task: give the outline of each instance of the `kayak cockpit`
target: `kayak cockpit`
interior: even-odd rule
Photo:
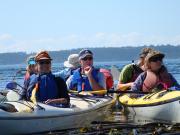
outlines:
[[[4,111],[13,113],[14,112],[18,112],[18,111],[15,107],[14,105],[7,103],[1,103],[0,105],[0,109]]]

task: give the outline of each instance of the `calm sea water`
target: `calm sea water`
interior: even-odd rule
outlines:
[[[23,79],[25,71],[20,73],[16,74],[19,70],[25,70],[26,66],[25,64],[18,64],[14,65],[0,65],[0,89],[4,89],[6,84],[10,81],[15,77],[15,80],[21,84],[23,83]],[[169,59],[164,61],[165,64],[168,68],[169,72],[171,72],[178,81],[179,83],[180,81],[180,59]],[[112,65],[113,65],[119,68],[120,69],[125,65],[131,62],[132,61],[113,61],[109,62],[96,62],[93,64],[97,67],[101,67],[105,68],[110,69]],[[63,63],[54,63],[52,66],[52,71],[55,72],[56,72],[63,69]]]
[[[89,131],[89,134],[96,134],[100,133],[105,134],[105,133],[110,134],[128,134],[130,133],[135,134],[136,132],[140,132],[139,129],[133,128],[134,126],[132,123],[139,118],[136,117],[135,119],[130,116],[128,116],[124,115],[121,111],[121,107],[117,106],[115,106],[111,111],[112,113],[113,114],[106,118],[106,122],[103,124],[101,124],[101,128],[104,130],[102,130],[99,129],[99,124],[92,125],[91,130],[87,130]],[[8,82],[13,80],[14,78],[19,84],[23,84],[23,79],[25,71],[26,65],[24,64],[18,64],[16,65],[0,65],[0,90],[3,90]],[[165,60],[164,63],[168,69],[170,73],[174,74],[173,75],[177,80],[180,84],[180,59],[168,59],[170,60]],[[109,69],[112,67],[110,66],[115,66],[119,68],[120,69],[125,65],[129,63],[131,63],[131,61],[113,61],[109,62],[96,62],[93,64],[97,67],[102,68],[100,67]],[[52,66],[52,72],[56,72],[63,69],[63,63],[54,63]],[[66,131],[65,133],[71,134],[79,134],[80,132],[80,130],[76,131]],[[152,130],[151,132],[149,131],[143,131],[147,129],[145,129],[141,132],[146,132],[143,134],[150,134],[155,130],[151,125]],[[128,131],[125,130],[121,131],[123,128],[120,127],[127,127],[127,130]],[[149,120],[144,119],[140,118],[142,119],[140,121],[144,122]],[[64,134],[64,133],[65,132],[58,132],[54,134]],[[20,70],[24,70],[24,73],[23,71],[17,74],[17,72]],[[177,132],[177,127],[173,132],[173,133]],[[129,131],[128,129],[131,128],[132,130],[133,131]],[[83,134],[88,134],[88,132],[87,132]],[[118,131],[117,128],[120,128]],[[180,130],[179,128],[178,126],[178,130]],[[109,129],[107,130],[104,129]]]

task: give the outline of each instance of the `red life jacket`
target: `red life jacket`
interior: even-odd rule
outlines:
[[[107,89],[111,89],[113,87],[113,83],[114,84],[112,75],[109,70],[101,68],[100,71],[101,72],[104,74],[106,81],[106,87]]]
[[[150,71],[146,71],[146,77],[143,83],[142,90],[142,91],[147,92],[151,91],[153,88],[166,89],[167,89],[171,87],[173,83],[171,79],[170,78],[169,74],[164,72],[165,73],[161,73],[158,75],[157,76],[154,72]]]

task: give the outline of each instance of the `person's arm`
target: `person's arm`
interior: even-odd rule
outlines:
[[[130,82],[131,79],[133,75],[132,73],[133,71],[133,67],[132,69],[131,65],[126,65],[122,70],[120,74],[119,81],[117,87],[118,90],[126,90],[131,88],[133,84],[133,82]]]
[[[101,90],[106,89],[102,87],[102,85],[101,87],[97,81],[96,83],[96,81],[91,74],[90,76],[89,74],[88,78],[91,86],[93,90]]]
[[[26,94],[27,96],[27,90],[30,82],[30,78],[29,78],[25,80],[24,79],[24,84],[22,89],[19,91],[18,90],[19,95],[20,93],[21,99],[27,99]]]
[[[65,98],[60,98],[56,99],[49,99],[44,102],[45,104],[49,104],[51,103],[54,104],[52,103],[57,104],[68,104],[70,102]]]
[[[144,72],[140,74],[137,78],[133,84],[131,88],[131,91],[142,91],[142,87],[146,76],[145,73],[146,72]]]
[[[77,82],[75,81],[78,81],[73,78],[75,76],[71,75],[67,80],[66,83],[68,91],[69,90],[76,90],[77,88],[76,89]]]
[[[103,89],[102,90],[106,89],[106,79],[103,73],[99,72],[98,75],[98,81],[99,79],[98,83]],[[99,88],[99,90],[100,90],[100,89]]]
[[[58,72],[52,73],[56,76],[54,77],[60,77],[64,79],[65,80],[66,79],[67,69],[63,69],[65,70],[62,70]]]
[[[87,69],[85,69],[85,73],[87,76],[90,84],[92,88],[92,90],[103,90],[106,89],[102,87],[104,86],[102,86],[94,79],[92,74],[93,68],[91,67],[87,67]]]
[[[117,89],[120,90],[124,91],[130,89],[132,87],[133,83],[134,82],[124,83],[123,83],[119,81],[118,86],[117,84]]]

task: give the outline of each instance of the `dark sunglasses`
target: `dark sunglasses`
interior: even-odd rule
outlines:
[[[163,58],[161,57],[152,57],[150,60],[150,62],[154,62],[161,61],[161,63]]]
[[[86,57],[81,60],[87,61],[88,60],[92,60],[94,58],[92,57]]]
[[[39,61],[38,63],[41,65],[46,64],[50,64],[52,62],[50,61]]]

